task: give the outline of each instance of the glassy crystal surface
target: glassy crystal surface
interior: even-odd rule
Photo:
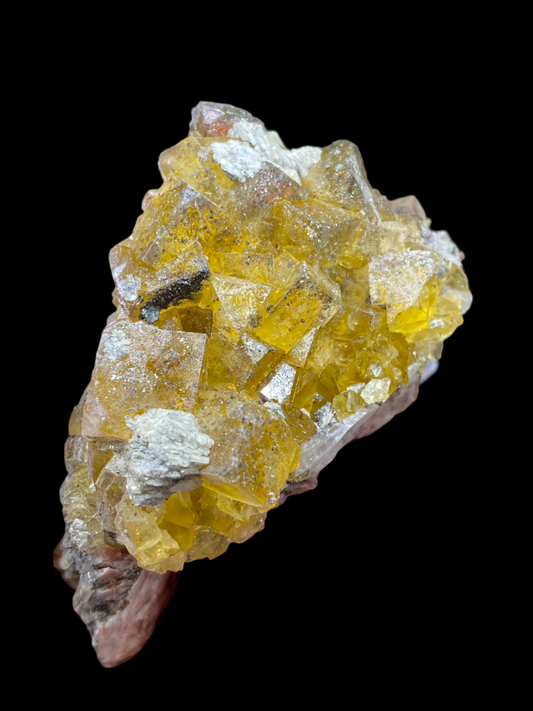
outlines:
[[[421,205],[413,196],[389,200],[370,186],[359,149],[346,139],[328,146],[287,149],[279,137],[246,111],[227,105],[203,102],[193,110],[189,136],[160,156],[161,188],[149,190],[131,235],[111,249],[115,311],[103,332],[90,385],[72,415],[66,451],[67,476],[61,494],[67,532],[58,550],[56,564],[76,591],[76,607],[91,631],[101,662],[111,667],[132,656],[150,635],[138,633],[140,618],[151,628],[171,595],[176,575],[190,561],[221,556],[232,542],[242,543],[264,528],[267,513],[293,494],[315,487],[317,475],[345,443],[376,429],[414,401],[423,374],[441,357],[442,343],[462,322],[472,300],[458,249],[446,232],[433,231]],[[104,568],[113,584],[106,594]],[[150,586],[158,592],[147,607]]]

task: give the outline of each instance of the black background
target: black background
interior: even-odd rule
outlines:
[[[467,676],[472,652],[489,634],[485,625],[485,589],[490,577],[486,563],[498,545],[487,531],[485,506],[492,485],[485,475],[481,442],[474,422],[483,390],[482,349],[488,327],[485,240],[488,225],[481,205],[488,167],[485,145],[487,125],[486,102],[492,79],[472,58],[461,68],[444,57],[421,55],[403,67],[392,56],[385,72],[354,56],[328,75],[336,60],[330,55],[317,73],[278,57],[278,65],[256,69],[243,58],[231,72],[215,51],[208,72],[194,71],[188,56],[169,66],[164,58],[143,70],[130,66],[127,52],[116,65],[103,67],[76,55],[71,73],[62,75],[63,56],[52,62],[40,79],[41,139],[31,167],[38,172],[47,228],[42,256],[33,266],[46,286],[46,339],[40,355],[39,442],[46,459],[39,499],[30,504],[37,532],[32,540],[39,566],[38,594],[31,603],[30,664],[49,670],[49,683],[69,688],[82,673],[99,688],[169,684],[177,700],[198,698],[211,683],[231,696],[243,673],[256,678],[259,697],[275,697],[282,682],[291,681],[294,688],[322,683],[341,696],[368,670],[378,676],[386,659],[410,665],[412,675],[445,661],[451,677]],[[159,186],[158,154],[187,135],[191,108],[202,99],[231,103],[248,110],[279,132],[288,147],[328,144],[339,138],[348,138],[360,147],[371,183],[390,198],[416,194],[437,229],[446,229],[463,251],[475,301],[462,326],[445,344],[441,369],[422,389],[418,402],[382,430],[345,448],[321,475],[317,490],[291,499],[268,516],[266,529],[242,546],[234,545],[220,558],[187,566],[174,602],[146,648],[124,667],[105,671],[98,664],[84,626],[71,608],[72,593],[51,565],[51,553],[64,532],[58,490],[64,477],[63,448],[69,414],[89,381],[100,334],[111,309],[112,282],[106,257],[111,247],[131,234],[145,191]]]

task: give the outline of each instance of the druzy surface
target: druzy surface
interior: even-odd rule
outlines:
[[[185,563],[204,558],[214,558],[263,529],[268,512],[292,494],[315,487],[318,473],[344,444],[379,427],[416,399],[420,379],[441,355],[443,342],[461,324],[472,299],[458,249],[446,232],[432,230],[420,203],[412,196],[391,201],[370,186],[359,150],[347,140],[338,141],[323,149],[310,146],[289,151],[278,136],[245,111],[226,105],[203,102],[193,110],[189,136],[160,156],[161,188],[148,191],[132,235],[111,250],[115,310],[103,332],[90,385],[72,415],[66,451],[67,476],[61,494],[67,531],[57,553],[57,566],[76,591],[75,605],[91,631],[100,660],[109,667],[127,660],[144,644]]]

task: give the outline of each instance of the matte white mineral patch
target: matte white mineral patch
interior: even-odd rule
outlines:
[[[108,467],[114,473],[125,477],[128,491],[133,504],[137,506],[155,505],[169,497],[174,492],[191,490],[201,485],[200,473],[202,468],[209,463],[209,452],[215,441],[200,431],[197,420],[191,413],[162,409],[153,409],[141,415],[126,420],[133,436],[125,445],[123,452],[114,456]]]
[[[237,120],[229,132],[229,135],[244,141],[253,146],[256,152],[262,159],[275,165],[301,185],[301,178],[307,175],[310,167],[321,159],[322,149],[311,146],[305,146],[297,149],[289,150],[285,148],[279,136],[274,132],[266,131],[260,123],[256,123],[245,120]]]
[[[123,331],[115,330],[112,336],[107,341],[105,344],[104,351],[106,356],[114,360],[118,360],[128,355],[131,342]]]
[[[224,143],[213,143],[211,147],[214,159],[224,171],[234,178],[242,182],[254,177],[262,167],[264,160],[260,153],[247,144],[239,141],[228,141]]]

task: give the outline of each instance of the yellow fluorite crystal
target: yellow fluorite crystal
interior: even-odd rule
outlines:
[[[82,435],[89,438],[110,437],[127,440],[130,436],[130,431],[126,423],[126,417],[133,417],[152,408],[192,410],[196,402],[198,391],[202,384],[207,338],[205,334],[165,330],[143,323],[120,319],[105,329],[97,355],[96,363],[84,408]]]
[[[91,383],[72,415],[66,453],[68,476],[61,491],[67,529],[77,551],[104,545],[127,549],[141,567],[160,573],[180,570],[186,562],[222,554],[231,542],[243,542],[263,528],[267,512],[278,505],[292,485],[301,485],[333,456],[338,441],[422,376],[429,360],[441,357],[442,341],[454,332],[472,301],[458,249],[445,232],[432,231],[421,206],[413,196],[391,201],[370,186],[358,147],[343,139],[326,148],[286,149],[280,138],[248,113],[234,107],[203,102],[194,110],[189,137],[160,155],[161,188],[148,191],[132,235],[111,250],[116,310],[102,336]]]

